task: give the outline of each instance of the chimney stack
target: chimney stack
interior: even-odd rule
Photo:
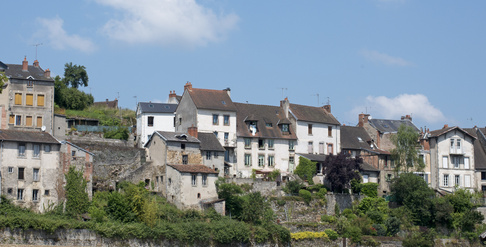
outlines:
[[[228,86],[225,90],[224,88],[223,91],[226,91],[229,97],[231,97],[231,90]]]
[[[404,115],[406,116],[402,116],[401,119],[402,120],[407,120],[412,121],[412,119],[411,115]]]
[[[44,77],[49,78],[50,78],[50,72],[49,68],[45,70],[44,73]]]
[[[38,60],[35,60],[33,64],[33,66],[38,68],[39,67],[39,63]]]
[[[445,129],[449,127],[448,124],[445,124],[443,128],[444,129]]]
[[[24,61],[22,63],[22,71],[28,71],[28,60],[27,62],[26,57],[24,57]]]
[[[187,128],[189,129],[187,130],[189,135],[194,137],[197,138],[198,138],[198,128],[193,126]]]
[[[362,113],[360,114],[359,115],[359,122],[358,126],[360,127],[364,127],[364,123],[368,123],[369,118],[370,114],[366,114]]]
[[[329,103],[328,105],[324,105],[323,108],[329,113],[331,113],[331,106]]]
[[[174,91],[170,91],[169,98],[170,99],[176,98],[177,94],[176,96],[175,89]]]
[[[287,97],[284,100],[280,101],[280,107],[282,107],[286,118],[290,117],[289,116],[289,101]]]
[[[184,87],[184,91],[186,91],[186,89],[190,91],[192,90],[192,86],[191,82],[187,81],[187,82]]]

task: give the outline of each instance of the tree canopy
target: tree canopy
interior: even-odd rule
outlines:
[[[0,72],[0,93],[2,93],[3,89],[3,87],[8,80],[8,78],[5,74],[4,72]]]
[[[392,140],[395,147],[391,152],[392,153],[392,157],[395,163],[395,168],[396,172],[422,171],[425,167],[424,161],[419,158],[419,150],[420,146],[418,140],[419,142],[419,133],[415,131],[412,127],[401,124],[396,135],[392,136]]]
[[[349,187],[351,179],[362,179],[359,173],[360,169],[360,165],[363,162],[361,157],[351,158],[347,152],[342,152],[337,155],[328,155],[325,160],[323,164],[325,168],[325,174],[326,180],[330,183],[332,191],[340,192]]]
[[[88,74],[87,74],[85,66],[79,65],[73,65],[71,61],[70,63],[65,63],[65,68],[63,81],[66,86],[72,85],[71,86],[72,88],[76,88],[76,89],[80,86],[84,86],[84,87],[88,86],[88,80],[89,82]]]
[[[57,76],[55,78],[55,95],[54,100],[56,104],[60,107],[67,109],[76,110],[82,110],[93,103],[94,99],[92,95],[78,90],[78,86],[88,86],[88,77],[85,66],[75,65],[71,63],[66,63],[65,66],[64,78]]]
[[[312,162],[312,161],[301,156],[300,158],[299,156],[299,163],[294,172],[296,174],[303,180],[308,180],[308,183],[312,185],[314,183],[312,179],[316,172],[317,167],[316,166],[316,162]]]

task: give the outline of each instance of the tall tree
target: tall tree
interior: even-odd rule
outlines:
[[[412,127],[401,124],[396,135],[392,136],[392,140],[395,147],[391,152],[395,165],[395,172],[423,171],[425,167],[423,160],[419,159],[419,133],[415,131]]]
[[[68,86],[71,85],[72,88],[76,88],[76,89],[80,86],[84,86],[84,87],[88,86],[88,80],[89,82],[88,74],[87,74],[85,66],[79,65],[73,65],[71,61],[70,63],[65,63],[65,68],[63,81],[67,87]]]
[[[358,157],[354,158],[354,159],[350,157],[349,153],[345,152],[342,152],[337,155],[328,155],[325,160],[323,164],[325,168],[325,177],[327,181],[331,184],[331,190],[338,192],[350,187],[350,181],[353,179],[362,179],[359,173],[360,169],[360,164],[362,164],[362,158]]]
[[[87,182],[83,175],[82,171],[76,170],[74,166],[70,166],[67,174],[65,175],[66,179],[66,183],[65,188],[67,201],[66,202],[65,209],[67,214],[72,216],[76,216],[87,212],[89,207],[90,203],[87,191]]]
[[[5,74],[4,72],[0,72],[0,93],[2,93],[3,89],[3,87],[8,80],[8,78]]]

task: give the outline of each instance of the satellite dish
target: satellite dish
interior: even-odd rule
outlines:
[[[370,121],[372,118],[371,114],[368,118]]]
[[[42,126],[41,128],[41,132],[42,130],[43,132],[46,130],[46,126]]]

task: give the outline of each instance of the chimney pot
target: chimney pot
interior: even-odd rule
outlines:
[[[192,86],[191,82],[187,81],[187,82],[184,87],[184,91],[186,91],[186,89],[190,91],[192,90]]]
[[[445,124],[443,128],[444,129],[449,127],[448,124]]]
[[[331,105],[327,104],[329,105],[324,105],[323,108],[329,113],[331,113]]]
[[[22,63],[22,70],[24,71],[28,71],[28,60],[27,62],[26,57],[24,57],[24,61]]]
[[[188,128],[188,134],[196,138],[198,138],[198,128],[193,126],[189,127]]]
[[[33,64],[34,67],[39,67],[39,63],[38,60],[35,60]]]
[[[359,122],[358,126],[360,127],[364,127],[364,123],[368,123],[369,118],[370,114],[366,114],[362,113],[360,114],[359,115]]]
[[[50,72],[49,68],[45,70],[44,73],[44,77],[49,78],[50,78]]]

